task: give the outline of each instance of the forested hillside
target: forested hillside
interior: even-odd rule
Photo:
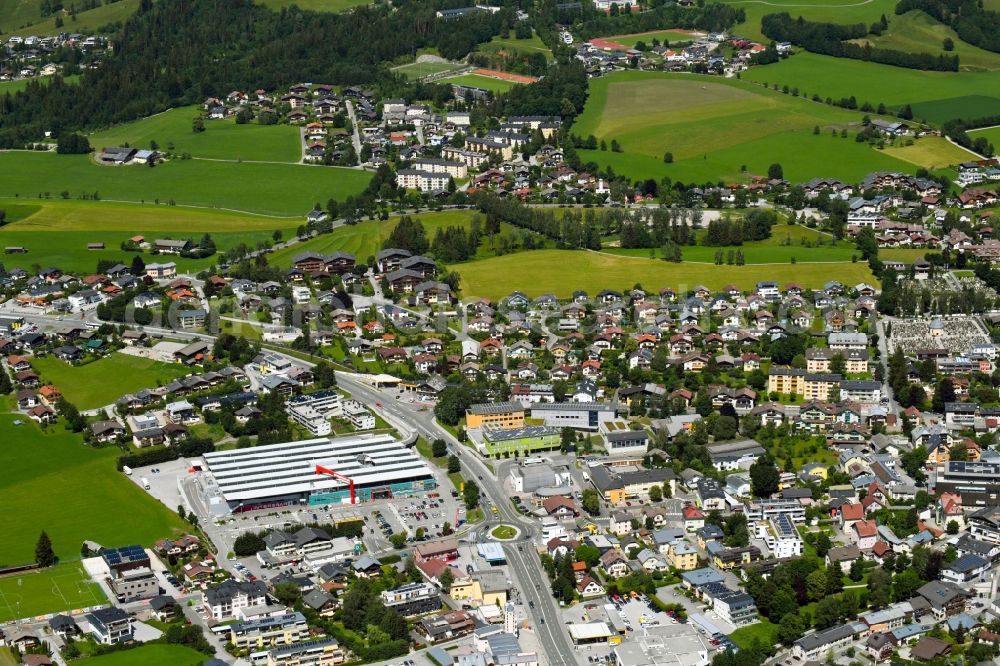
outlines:
[[[245,0],[146,0],[113,39],[114,53],[100,69],[85,73],[77,87],[54,79],[51,85],[32,83],[22,92],[0,98],[0,147],[10,147],[40,136],[42,132],[100,127],[141,117],[175,106],[201,102],[206,96],[224,94],[232,89],[275,89],[299,81],[350,84],[371,83],[388,74],[384,64],[400,56],[433,46],[445,57],[458,59],[514,22],[513,10],[506,9],[496,13],[483,12],[447,22],[434,17],[443,0],[397,0],[391,9],[385,5],[362,7],[345,14],[303,12],[293,9],[275,12]]]

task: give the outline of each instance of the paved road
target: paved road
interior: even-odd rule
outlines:
[[[352,142],[359,161],[360,162],[362,147],[358,125],[352,101],[346,100],[345,104],[348,115],[352,125]]]

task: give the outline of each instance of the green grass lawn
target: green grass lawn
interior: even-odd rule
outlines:
[[[61,390],[65,398],[82,410],[92,409],[110,404],[123,395],[144,388],[154,388],[186,374],[188,370],[180,364],[169,364],[120,353],[113,353],[105,357],[80,366],[74,366],[52,356],[32,359],[32,366],[45,382],[53,384]]]
[[[6,537],[0,544],[0,565],[15,565],[33,561],[35,545],[40,531],[47,530],[57,556],[66,560],[77,558],[84,540],[91,540],[106,546],[119,546],[135,543],[149,545],[157,539],[171,536],[185,528],[177,514],[156,501],[115,469],[115,460],[121,451],[115,448],[92,449],[83,445],[80,435],[65,430],[62,424],[56,424],[44,432],[32,421],[19,414],[0,414],[0,467],[6,471],[0,485],[0,500],[4,505]]]
[[[259,3],[273,9],[279,9],[293,5],[297,5],[300,9],[321,12],[341,12],[362,5],[372,4],[372,0],[261,0]]]
[[[864,114],[846,111],[738,81],[702,76],[663,74],[630,71],[593,80],[587,105],[573,128],[581,136],[593,135],[608,142],[617,139],[624,152],[579,150],[582,159],[595,161],[631,178],[668,177],[680,182],[733,181],[745,180],[748,174],[766,174],[770,163],[781,163],[785,178],[800,182],[816,175],[817,164],[826,175],[854,182],[873,170],[912,170],[910,165],[853,140]],[[675,162],[663,164],[663,154],[670,151]],[[848,138],[840,138],[839,131],[848,129]],[[817,126],[822,130],[819,135],[812,134]]]
[[[40,0],[0,0],[0,30],[9,31],[13,34],[47,36],[67,31],[88,34],[96,32],[101,28],[112,23],[123,22],[137,10],[140,0],[118,0],[110,4],[98,4],[92,9],[77,12],[75,21],[64,9],[62,14],[63,26],[57,26],[55,14],[43,19],[40,12]],[[11,16],[6,10],[8,6],[19,6],[20,10]],[[17,14],[28,17],[26,21],[18,21]]]
[[[929,169],[942,169],[972,159],[980,159],[977,155],[950,142],[943,137],[929,136],[913,140],[913,145],[886,146],[884,153],[892,157]]]
[[[371,179],[371,174],[356,169],[288,164],[271,164],[176,160],[151,168],[143,166],[110,166],[94,164],[89,156],[15,151],[0,154],[0,197],[35,197],[48,191],[55,198],[66,190],[74,200],[81,194],[98,192],[101,199],[131,202],[174,201],[179,204],[211,208],[225,208],[267,215],[294,216],[299,220],[318,202],[324,203],[331,197],[340,200],[361,191]]]
[[[772,237],[766,240],[748,242],[739,247],[684,246],[682,250],[684,261],[714,263],[716,252],[720,250],[727,256],[729,250],[742,250],[746,264],[789,263],[793,257],[799,262],[851,262],[851,257],[858,254],[854,245],[846,241],[840,241],[833,245],[829,245],[832,238],[827,234],[800,226],[793,226],[780,224],[773,227]],[[649,258],[650,249],[635,249],[605,248],[603,252],[621,256]],[[662,253],[656,249],[655,258],[662,258]],[[815,247],[805,247],[804,242],[810,242]]]
[[[511,89],[516,84],[510,81],[490,77],[476,74],[467,74],[459,76],[449,77],[441,81],[451,84],[461,85],[475,87],[495,92],[505,92]]]
[[[51,80],[51,77],[45,77],[40,79],[21,79],[10,81],[0,81],[0,96],[7,93],[15,93],[26,88],[30,81],[36,81],[46,82]],[[76,83],[79,79],[78,75],[63,77],[67,83]]]
[[[702,283],[713,290],[732,283],[743,288],[751,288],[760,280],[774,280],[780,283],[795,282],[806,288],[820,287],[834,275],[847,285],[874,279],[865,263],[807,263],[770,265],[722,266],[665,262],[640,258],[621,257],[603,253],[561,250],[538,250],[475,261],[454,267],[461,276],[461,288],[465,298],[478,297],[501,298],[518,289],[532,296],[552,292],[561,297],[568,297],[576,288],[596,293],[602,289],[631,289],[637,282],[650,291],[670,286],[681,290]]]
[[[490,535],[497,539],[510,539],[516,536],[517,532],[516,528],[508,525],[501,525],[491,530]]]
[[[986,137],[994,146],[996,148],[1000,147],[1000,127],[993,127],[986,129],[978,130],[969,132],[970,137],[974,139],[981,137]]]
[[[821,99],[855,96],[859,106],[866,101],[877,107],[881,102],[892,108],[911,103],[915,119],[939,123],[951,117],[978,117],[1000,112],[1000,72],[936,72],[915,70],[874,63],[800,52],[775,64],[752,68],[743,74],[743,79],[779,85],[795,86],[810,95],[817,94]],[[932,106],[924,106],[919,102],[938,102]]]
[[[861,44],[869,42],[872,46],[914,53],[930,53],[934,55],[958,55],[960,71],[993,71],[1000,70],[1000,55],[971,45],[961,40],[951,28],[939,22],[920,10],[913,10],[902,15],[886,14],[889,19],[889,28],[880,36],[862,38],[854,41]],[[953,39],[954,50],[948,53],[943,50],[942,43],[945,38]]]
[[[460,65],[450,63],[434,62],[427,62],[417,63],[416,62],[394,68],[394,71],[407,77],[412,79],[426,77],[435,74],[451,71],[460,68]]]
[[[746,15],[746,21],[733,27],[731,33],[762,41],[765,45],[769,41],[760,32],[762,16],[773,13],[788,12],[794,17],[802,16],[809,20],[839,23],[854,23],[861,22],[868,25],[878,20],[883,13],[892,20],[896,3],[895,0],[871,0],[867,2],[859,2],[855,0],[720,0],[726,4],[732,4],[743,8]]]
[[[260,241],[271,239],[274,230],[281,230],[285,237],[293,235],[300,221],[283,218],[244,215],[227,212],[177,207],[58,199],[40,201],[7,199],[0,201],[0,207],[5,209],[10,223],[0,228],[0,246],[18,245],[26,248],[28,253],[3,256],[5,266],[29,269],[34,264],[59,266],[66,271],[93,272],[100,258],[129,264],[132,254],[119,249],[121,242],[137,234],[150,238],[190,236],[196,239],[206,232],[211,233],[219,250],[224,251],[243,243],[253,247]],[[181,270],[196,270],[210,266],[217,258],[195,259],[172,257]],[[100,241],[105,244],[105,250],[86,250],[87,244]],[[144,260],[148,263],[156,260],[154,255],[143,253]]]
[[[890,260],[910,262],[923,258],[929,252],[934,252],[934,249],[918,248],[881,248],[879,251],[879,258],[882,260]]]
[[[150,141],[155,141],[159,150],[177,154],[188,153],[194,157],[229,160],[297,162],[301,159],[301,145],[298,128],[288,125],[262,125],[252,122],[238,126],[234,118],[204,121],[205,131],[198,133],[192,132],[192,119],[203,111],[199,105],[173,109],[139,120],[93,133],[88,139],[95,150],[127,144],[136,148],[150,148]]]
[[[735,630],[729,637],[738,647],[749,649],[753,644],[755,640],[759,641],[767,651],[778,642],[778,625],[772,623],[767,619],[762,617],[758,623],[742,627]]]
[[[689,32],[681,30],[660,30],[649,32],[612,36],[602,38],[603,40],[620,44],[630,47],[634,47],[640,41],[644,42],[647,46],[651,45],[653,39],[658,39],[662,44],[665,40],[670,44],[689,42],[701,38]]]
[[[134,649],[117,652],[101,656],[82,659],[73,663],[77,666],[132,666],[139,663],[145,666],[196,666],[203,663],[210,658],[206,655],[183,645],[169,644],[146,644]]]
[[[79,562],[57,564],[52,568],[0,577],[0,622],[4,622],[56,612],[74,610],[106,603],[107,599],[100,586],[92,582]]]
[[[274,252],[268,258],[269,264],[280,267],[291,266],[294,256],[305,251],[312,251],[326,254],[338,250],[353,253],[361,263],[373,256],[382,248],[383,242],[397,225],[400,218],[395,217],[384,221],[363,221],[355,225],[347,225],[339,227],[330,234],[325,234]],[[428,241],[432,241],[436,231],[449,226],[468,226],[476,213],[471,210],[448,210],[446,211],[419,213],[412,216],[423,224]],[[487,236],[481,243],[477,257],[486,258],[494,255],[490,247],[490,240]],[[500,235],[514,234],[515,228],[503,222],[500,228]]]

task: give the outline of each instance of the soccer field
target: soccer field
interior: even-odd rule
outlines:
[[[44,569],[0,577],[0,622],[4,622],[56,612],[80,609],[106,603],[107,599],[101,588],[88,577],[81,563],[71,562]]]

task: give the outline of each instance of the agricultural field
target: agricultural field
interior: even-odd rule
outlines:
[[[359,262],[364,262],[382,249],[383,242],[389,235],[398,223],[399,217],[383,221],[363,221],[355,225],[347,225],[339,227],[330,234],[324,234],[302,243],[298,243],[270,254],[267,259],[271,265],[282,267],[291,266],[294,256],[305,251],[311,251],[326,254],[336,251],[345,251],[354,254]],[[468,226],[476,212],[471,210],[447,210],[449,211],[419,213],[411,216],[423,224],[428,241],[432,241],[436,230],[451,226]],[[485,238],[479,248],[479,257],[484,258],[494,255],[490,248],[490,238]],[[521,231],[503,222],[500,229],[501,236]]]
[[[253,122],[238,126],[234,118],[204,121],[205,131],[196,134],[192,130],[192,119],[203,111],[199,106],[188,106],[173,109],[139,120],[93,133],[88,137],[94,150],[128,144],[135,148],[148,148],[154,140],[159,150],[178,154],[187,153],[196,158],[231,160],[286,162],[294,163],[301,159],[301,144],[298,128],[288,125],[261,125]]]
[[[116,652],[101,656],[86,658],[73,662],[77,666],[131,666],[135,664],[141,664],[145,666],[197,666],[206,662],[209,658],[204,654],[183,645],[149,643],[133,649]]]
[[[935,72],[915,70],[874,63],[800,52],[775,64],[752,68],[742,75],[742,79],[780,86],[795,86],[810,96],[815,94],[823,99],[855,96],[859,106],[866,101],[877,107],[880,102],[892,109],[911,103],[915,119],[938,123],[953,117],[974,117],[1000,113],[1000,95],[984,95],[976,93],[1000,90],[1000,72]]]
[[[867,25],[877,21],[883,13],[891,19],[896,4],[896,0],[869,0],[860,2],[856,0],[719,0],[725,4],[735,5],[743,8],[746,15],[746,21],[733,27],[732,34],[758,40],[766,44],[768,41],[761,32],[761,18],[767,14],[787,12],[793,17],[802,16],[809,20],[848,24],[861,22]]]
[[[884,261],[891,260],[907,262],[908,263],[923,258],[925,254],[935,251],[933,249],[923,248],[881,248],[879,251],[879,259]]]
[[[6,537],[0,544],[0,564],[7,566],[34,561],[34,549],[40,531],[45,530],[51,538],[56,555],[65,561],[78,557],[83,540],[89,540],[106,545],[151,544],[157,539],[174,535],[185,528],[178,515],[158,502],[116,470],[115,459],[122,452],[115,447],[95,449],[84,446],[80,435],[66,430],[60,423],[43,432],[36,423],[20,414],[0,414],[0,464],[6,472],[0,484],[0,494],[4,499]]]
[[[106,259],[128,264],[133,254],[120,250],[121,242],[137,234],[152,238],[189,236],[196,240],[204,233],[210,233],[221,253],[242,243],[255,246],[257,242],[270,239],[275,230],[281,230],[285,237],[290,237],[304,218],[290,219],[243,215],[234,213],[177,207],[117,203],[111,202],[9,199],[0,201],[0,208],[7,210],[8,224],[0,228],[0,246],[21,246],[28,250],[26,254],[3,255],[2,262],[8,267],[19,267],[28,270],[33,264],[58,266],[64,270],[85,273],[94,271],[99,260]],[[212,265],[217,258],[189,259],[175,256],[171,258],[181,270],[197,270]],[[87,250],[87,243],[104,242],[105,250]],[[154,255],[143,253],[144,262],[156,261]]]
[[[816,164],[823,165],[824,175],[854,182],[873,170],[911,170],[908,164],[852,140],[864,114],[842,110],[742,82],[711,77],[631,72],[594,79],[586,108],[574,126],[575,134],[620,142],[623,153],[587,150],[580,151],[581,158],[612,167],[616,172],[635,178],[668,176],[686,182],[741,181],[751,174],[766,174],[770,163],[781,163],[786,180],[803,181],[816,175]],[[674,163],[663,164],[663,153],[672,152]],[[847,128],[849,136],[841,139],[839,132]],[[813,135],[818,125],[821,134]]]
[[[342,12],[358,6],[372,4],[372,0],[260,0],[259,4],[277,10],[294,5],[298,6],[300,9],[321,12]]]
[[[318,202],[325,202],[330,198],[342,200],[363,190],[372,177],[369,173],[356,169],[304,165],[221,162],[202,160],[173,160],[153,168],[135,165],[111,166],[94,164],[90,156],[14,151],[0,154],[0,172],[5,176],[0,182],[0,197],[33,197],[46,192],[57,198],[64,190],[73,199],[84,193],[99,193],[100,199],[128,202],[173,201],[177,204],[209,208],[222,208],[259,214],[302,218]]]
[[[154,388],[188,374],[188,369],[179,364],[169,364],[120,353],[113,353],[108,356],[82,365],[71,365],[52,356],[32,359],[32,366],[45,383],[53,384],[60,389],[66,399],[83,411],[111,404],[122,395],[144,388]]]
[[[935,169],[942,169],[972,159],[979,159],[978,155],[950,142],[943,137],[921,137],[913,141],[912,145],[900,145],[886,146],[883,152],[890,156],[930,170]]]
[[[403,75],[411,79],[416,79],[460,69],[461,65],[445,62],[416,62],[394,68],[395,72]]]
[[[868,42],[873,46],[907,52],[955,55],[959,55],[959,66],[961,71],[993,71],[1000,70],[1000,55],[971,45],[961,40],[953,30],[920,10],[913,10],[902,15],[888,14],[889,28],[880,36],[862,38],[854,41],[860,44]],[[942,43],[945,38],[953,39],[954,49],[950,54],[943,51]]]
[[[75,21],[65,10],[62,14],[63,26],[57,26],[55,14],[46,18],[41,17],[39,0],[5,0],[9,4],[32,8],[35,14],[28,19],[29,23],[18,23],[5,11],[4,0],[0,1],[0,30],[5,30],[18,35],[36,35],[41,36],[54,35],[64,31],[78,32],[83,34],[96,33],[99,29],[112,23],[124,22],[135,12],[139,5],[139,0],[118,0],[110,4],[99,4],[92,9],[77,12]]]
[[[445,83],[480,88],[497,93],[505,92],[509,90],[517,84],[510,81],[471,73],[453,77],[449,77],[440,81]]]
[[[480,297],[499,299],[518,289],[532,297],[549,292],[568,298],[573,290],[580,289],[593,293],[605,288],[630,289],[637,283],[654,291],[668,286],[681,290],[702,284],[714,290],[731,283],[746,289],[753,288],[757,281],[774,280],[780,283],[795,282],[807,288],[819,288],[833,276],[847,284],[873,281],[873,277],[866,263],[806,263],[773,265],[719,266],[700,264],[675,263],[576,250],[538,250],[476,261],[454,267],[461,276],[461,290],[465,299]]]
[[[832,237],[828,234],[797,225],[793,226],[778,224],[773,227],[772,237],[765,240],[748,242],[738,247],[684,246],[682,250],[684,262],[714,264],[716,252],[721,250],[725,256],[730,251],[742,251],[746,264],[790,264],[793,257],[797,263],[832,262],[849,262],[859,254],[853,244],[847,241],[839,241],[831,245]],[[650,249],[637,249],[605,248],[601,252],[621,256],[650,258]],[[662,258],[662,253],[654,248],[654,258]]]
[[[86,608],[107,603],[107,599],[100,586],[90,579],[80,562],[59,563],[51,568],[0,577],[0,622],[4,622],[56,612]]]

